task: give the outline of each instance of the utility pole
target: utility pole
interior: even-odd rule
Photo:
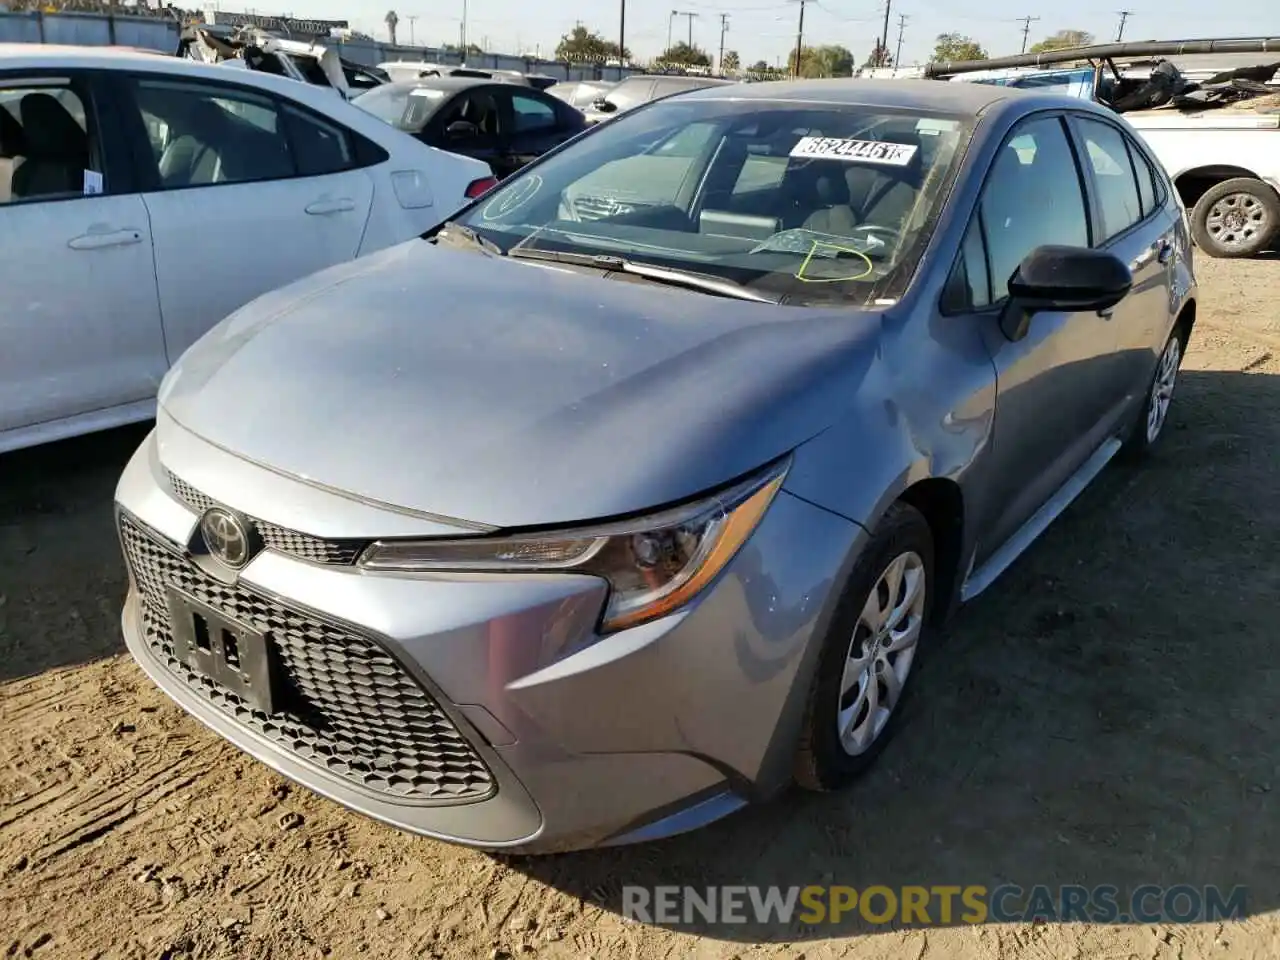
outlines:
[[[721,22],[720,39],[719,58],[718,62],[720,75],[724,76],[724,63],[725,35],[729,28],[728,23],[729,19],[729,15],[721,12],[720,16]]]
[[[880,44],[880,49],[882,58],[887,52],[887,42],[891,10],[892,0],[885,0],[885,11],[883,29]],[[877,64],[877,66],[883,66],[886,64]]]
[[[692,48],[692,21],[700,16],[697,12],[680,12],[678,15],[686,18],[687,22],[688,32],[687,45]]]
[[[1018,18],[1018,22],[1023,23],[1022,38],[1023,36],[1021,53],[1026,54],[1028,38],[1031,24],[1038,21],[1039,17],[1026,16],[1022,18]]]
[[[626,0],[620,0],[620,19],[618,48],[619,54],[618,58],[620,71],[625,64],[625,39],[626,17]]]
[[[467,53],[467,33],[468,5],[467,0],[462,0],[462,17],[460,25],[460,63],[465,66]]]
[[[893,64],[895,68],[899,66],[906,22],[909,19],[907,15],[899,14],[899,30],[897,42],[897,46]]]
[[[798,0],[799,6],[799,13],[796,45],[794,57],[794,63],[792,73],[793,78],[799,79],[800,75],[803,44],[804,15],[805,11],[806,0]]]
[[[1120,42],[1122,39],[1127,19],[1132,15],[1131,11],[1123,10],[1118,12],[1120,19],[1118,30],[1116,38],[1116,42]]]
[[[672,27],[675,19],[679,14],[674,8],[670,13],[668,25],[668,41],[665,49],[670,50],[672,43]]]
[[[414,27],[415,23],[418,18],[418,15],[409,15],[407,18],[409,22],[410,30],[410,45],[415,47],[415,38]]]

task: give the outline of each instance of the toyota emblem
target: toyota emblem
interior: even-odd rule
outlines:
[[[251,557],[250,533],[245,523],[233,513],[220,507],[212,507],[205,512],[200,521],[200,529],[206,546],[210,555],[227,566],[236,569],[244,566]]]

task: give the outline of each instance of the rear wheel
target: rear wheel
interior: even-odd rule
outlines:
[[[1234,178],[1214,186],[1201,196],[1191,212],[1192,231],[1196,244],[1210,256],[1221,258],[1232,258],[1252,256],[1267,248],[1280,230],[1280,198],[1268,183],[1254,178]]]
[[[834,790],[846,785],[868,768],[893,734],[898,711],[913,668],[918,662],[932,598],[934,552],[930,528],[922,515],[911,506],[897,502],[885,515],[852,571],[827,634],[811,689],[794,774],[799,785],[812,790]]]
[[[1185,343],[1185,331],[1180,323],[1173,331],[1160,356],[1147,393],[1146,403],[1133,425],[1131,432],[1125,443],[1125,453],[1131,458],[1140,458],[1150,451],[1164,432],[1184,353]]]

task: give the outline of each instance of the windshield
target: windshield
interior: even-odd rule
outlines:
[[[967,118],[876,107],[728,100],[674,99],[637,109],[579,139],[566,149],[510,179],[457,220],[506,253],[550,252],[619,258],[727,282],[769,298],[797,304],[858,304],[901,293],[915,266],[952,181],[972,126]]]
[[[424,126],[427,120],[447,98],[446,91],[410,84],[383,84],[353,98],[351,102],[382,120],[402,130],[416,132]]]

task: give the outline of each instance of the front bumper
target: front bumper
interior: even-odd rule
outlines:
[[[301,483],[240,460],[190,435],[165,416],[130,462],[116,491],[122,536],[130,562],[131,590],[122,616],[126,643],[143,669],[173,700],[219,734],[290,779],[357,811],[411,832],[480,847],[543,852],[654,838],[699,826],[787,784],[808,681],[839,573],[862,546],[860,527],[784,493],[714,586],[677,615],[602,638],[593,633],[606,588],[594,578],[571,575],[393,575],[364,573],[350,563],[318,561],[314,544],[458,532],[440,518],[415,516]],[[160,583],[175,580],[210,604],[272,635],[298,706],[289,716],[255,716],[168,654],[156,614]],[[269,520],[273,538],[229,586],[204,584],[187,549],[206,499]],[[138,535],[161,553],[139,560]]]

